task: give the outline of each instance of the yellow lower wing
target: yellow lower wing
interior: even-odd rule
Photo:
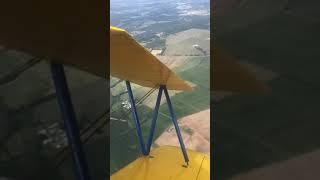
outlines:
[[[111,180],[210,180],[210,156],[205,154],[189,150],[187,150],[190,161],[188,166],[186,166],[181,151],[180,147],[166,146],[155,148],[155,149],[151,151],[150,156],[144,156],[139,158],[122,169],[115,173],[111,176]]]

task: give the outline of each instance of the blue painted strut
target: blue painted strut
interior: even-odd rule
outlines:
[[[140,124],[138,117],[137,108],[136,110],[135,101],[133,95],[133,94],[130,83],[129,81],[126,81],[126,84],[128,92],[131,105],[132,113],[133,113],[134,121],[137,132],[138,138],[139,138],[139,142],[143,155],[148,155],[147,151],[146,151],[144,142],[141,129]]]
[[[164,85],[163,90],[164,88],[164,93],[166,98],[170,113],[172,121],[175,127],[175,128],[178,138],[183,155],[186,163],[188,164],[189,160],[186,150],[183,140],[183,139],[181,135],[179,127],[174,113],[173,106],[172,106],[170,98],[166,87]]]
[[[168,92],[166,86],[162,85],[160,86],[158,95],[152,120],[151,127],[148,139],[147,149],[145,149],[145,147],[141,129],[136,108],[130,83],[129,81],[126,81],[126,84],[128,91],[130,102],[132,107],[131,107],[138,136],[139,142],[143,155],[149,155],[151,146],[152,144],[156,123],[157,118],[161,100],[162,95],[162,91],[164,91],[169,109],[172,121],[175,127],[175,128],[178,138],[185,162],[188,164],[189,160],[181,134],[178,124],[176,119]]]
[[[80,134],[75,114],[71,100],[64,71],[62,64],[57,64],[51,63],[51,69],[53,80],[55,85],[58,102],[60,106],[60,110],[62,114],[66,131],[68,142],[72,152],[75,168],[75,173],[78,180],[90,180],[90,177],[87,163],[80,138]]]
[[[153,137],[155,129],[157,117],[158,117],[158,113],[160,105],[161,99],[163,88],[163,86],[160,86],[158,95],[156,103],[154,112],[152,122],[149,136],[148,141],[147,149],[147,153],[149,156],[151,145],[152,145]]]

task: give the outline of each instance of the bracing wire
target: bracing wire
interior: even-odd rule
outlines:
[[[106,111],[101,115],[94,121],[90,124],[83,130],[82,130],[80,135],[83,140],[81,142],[85,144],[90,141],[91,138],[95,135],[97,131],[109,123],[107,116],[110,110],[109,108],[107,111]],[[62,156],[61,161],[60,159],[56,165],[57,168],[59,168],[67,158],[68,157],[66,153],[68,149],[68,147],[66,147],[60,151],[56,154],[56,158],[58,158],[61,156]],[[138,105],[140,104],[152,94],[156,89],[156,87],[155,87],[151,89],[135,103]],[[95,127],[95,129],[94,126],[99,123],[99,121],[104,117],[106,116],[105,120],[104,120],[99,126]],[[84,136],[91,128],[94,128],[94,129],[85,139]],[[126,114],[126,116],[132,111],[128,110]],[[133,131],[136,128],[132,128]],[[142,124],[146,122],[141,122]],[[114,112],[113,110],[111,113]]]
[[[38,63],[43,59],[41,58],[32,58],[22,65],[16,68],[12,71],[3,77],[0,77],[0,85],[3,85],[11,82],[18,78],[20,74],[21,74],[32,67]]]

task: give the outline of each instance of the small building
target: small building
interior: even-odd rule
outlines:
[[[162,55],[163,51],[163,49],[153,49],[152,48],[151,53],[156,56]]]
[[[124,101],[121,103],[122,107],[128,110],[132,109],[131,108],[131,105],[127,99],[126,101]]]
[[[197,48],[196,49],[200,47],[198,44],[194,44],[193,47],[193,48]]]

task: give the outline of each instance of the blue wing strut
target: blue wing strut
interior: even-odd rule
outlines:
[[[57,97],[60,108],[63,118],[65,128],[68,140],[69,146],[71,149],[73,157],[75,169],[75,173],[78,180],[90,180],[90,177],[87,163],[83,149],[80,137],[80,133],[77,122],[71,99],[63,66],[62,64],[58,64],[52,63],[51,68],[52,76],[56,90]]]
[[[149,155],[151,146],[153,139],[156,123],[157,118],[161,100],[162,95],[162,91],[165,91],[164,92],[169,109],[172,122],[173,122],[178,138],[184,159],[187,164],[189,163],[189,159],[187,153],[183,140],[179,127],[173,108],[167,89],[165,85],[161,85],[159,88],[159,91],[156,103],[152,121],[149,135],[148,140],[147,149],[145,146],[138,116],[137,110],[135,105],[135,101],[133,95],[132,89],[129,81],[126,81],[126,84],[130,101],[131,105],[131,109],[132,111],[136,129],[140,146],[143,155]]]

